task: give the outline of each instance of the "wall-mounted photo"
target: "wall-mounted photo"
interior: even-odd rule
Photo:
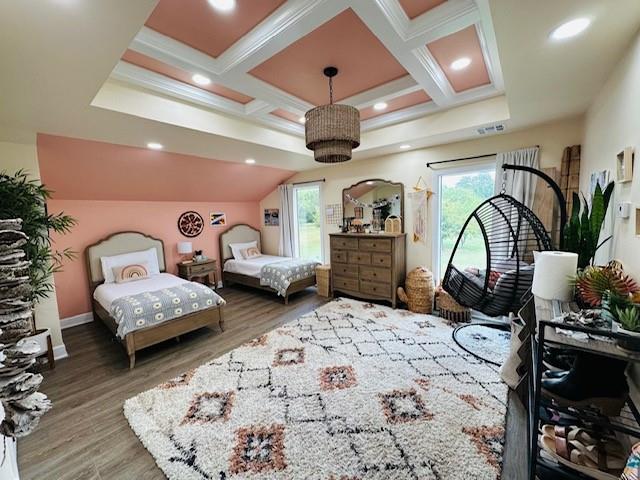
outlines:
[[[226,226],[227,222],[226,219],[226,214],[222,212],[211,212],[210,215],[210,225],[213,226]]]
[[[271,209],[265,209],[264,212],[264,225],[267,226],[279,226],[279,209],[275,208]]]

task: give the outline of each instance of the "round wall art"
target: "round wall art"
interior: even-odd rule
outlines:
[[[195,237],[202,233],[204,226],[204,221],[202,216],[198,213],[194,211],[187,211],[180,215],[178,222],[178,226],[179,230],[184,236],[189,237]]]

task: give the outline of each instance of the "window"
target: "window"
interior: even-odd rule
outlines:
[[[460,169],[447,169],[438,174],[436,184],[438,189],[437,194],[437,209],[435,217],[436,236],[437,240],[434,249],[434,266],[436,278],[441,279],[445,272],[453,249],[457,240],[468,217],[480,203],[494,195],[495,175],[495,161],[489,164],[477,165]],[[462,267],[469,267],[486,268],[486,254],[482,235],[476,223],[472,222],[461,240],[466,248],[459,250],[465,256],[456,258]]]
[[[321,183],[312,183],[295,186],[293,191],[294,219],[294,255],[298,257],[315,260],[323,262],[323,234],[321,208]]]

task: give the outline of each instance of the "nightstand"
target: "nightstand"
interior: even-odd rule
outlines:
[[[192,261],[188,262],[182,262],[177,264],[178,268],[178,275],[188,281],[199,278],[203,279],[205,284],[215,289],[217,286],[217,261],[214,259],[209,259],[199,262]]]

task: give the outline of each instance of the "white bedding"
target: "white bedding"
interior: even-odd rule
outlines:
[[[245,275],[257,278],[260,278],[261,268],[265,265],[282,261],[289,260],[290,258],[286,257],[267,255],[261,255],[260,257],[249,259],[237,259],[233,258],[226,261],[224,265],[224,271],[234,273]]]
[[[99,285],[94,292],[93,297],[107,312],[111,312],[111,305],[114,300],[123,296],[139,294],[139,293],[156,291],[165,288],[175,287],[188,281],[168,273],[159,273],[146,279],[122,283],[108,283]]]

